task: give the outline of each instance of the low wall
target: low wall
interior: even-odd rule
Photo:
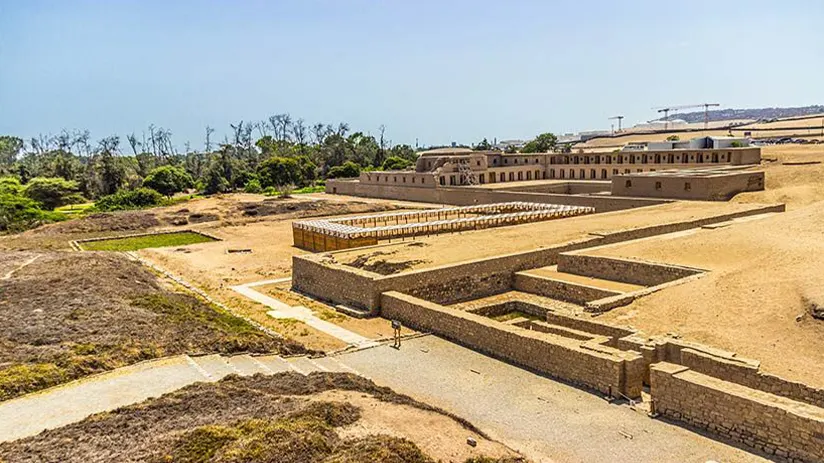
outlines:
[[[326,193],[410,201],[414,201],[461,206],[480,204],[520,201],[592,207],[598,212],[606,212],[667,203],[672,201],[658,198],[633,198],[627,197],[574,195],[467,187],[448,187],[416,188],[393,185],[364,184],[354,180],[330,180],[326,184]]]
[[[652,399],[657,413],[671,419],[684,422],[760,450],[768,454],[790,459],[812,462],[824,461],[824,409],[752,389],[695,372],[685,367],[669,363],[652,364],[650,374]]]
[[[380,293],[375,290],[374,278],[366,272],[360,272],[355,269],[345,269],[322,262],[293,255],[292,264],[292,289],[337,304],[350,305],[354,307],[374,311],[379,305]]]
[[[824,407],[824,390],[808,386],[802,383],[791,381],[759,371],[759,366],[717,357],[692,349],[681,349],[681,364],[697,372],[766,392],[820,407]]]
[[[578,254],[560,254],[558,261],[558,271],[595,278],[610,280],[645,286],[655,286],[704,272],[702,270],[679,266],[626,259]]]
[[[548,297],[582,305],[589,301],[595,300],[607,297],[616,296],[623,293],[617,292],[580,284],[551,279],[546,277],[520,272],[514,274],[513,283],[513,288],[516,290]]]
[[[590,349],[581,347],[582,342],[549,334],[537,332],[498,322],[479,315],[446,307],[394,291],[382,294],[382,313],[384,317],[401,321],[406,325],[422,331],[431,332],[472,348],[546,374],[605,393],[620,393],[630,397],[640,397],[643,372],[643,359],[639,354],[614,350],[610,355],[597,347]]]

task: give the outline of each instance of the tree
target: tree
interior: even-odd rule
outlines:
[[[386,159],[383,164],[381,168],[386,171],[391,170],[402,170],[408,168],[412,163],[405,159],[398,157],[393,156]]]
[[[413,163],[417,161],[417,154],[411,146],[404,144],[400,145],[395,145],[388,151],[389,157],[398,157],[409,161]]]
[[[0,171],[4,168],[10,168],[15,162],[23,147],[24,143],[22,139],[18,137],[8,136],[0,136]]]
[[[7,193],[0,192],[0,232],[17,232],[38,226],[43,223],[61,220],[65,218],[63,213],[46,212],[40,209],[37,202],[29,198],[23,196]]]
[[[163,204],[163,196],[158,192],[152,189],[146,188],[141,188],[131,191],[121,190],[114,194],[105,196],[96,201],[95,208],[102,211],[112,211],[121,210],[138,209],[157,206]]]
[[[23,189],[23,194],[27,197],[39,203],[45,208],[49,210],[68,204],[83,202],[84,198],[78,194],[78,182],[70,181],[58,177],[54,178],[37,177],[30,180]]]
[[[295,159],[280,157],[271,157],[260,164],[257,171],[258,178],[263,188],[275,187],[287,185],[297,185],[302,184],[304,180],[299,163]]]
[[[150,188],[168,197],[170,197],[175,194],[193,186],[194,182],[192,178],[184,169],[167,165],[156,168],[150,172],[143,180],[143,186]]]
[[[358,165],[350,161],[346,161],[343,165],[334,167],[329,170],[327,174],[327,178],[350,178],[359,177],[361,169]]]
[[[476,145],[472,147],[473,150],[478,151],[487,151],[492,149],[492,145],[490,144],[486,138],[483,139],[483,140]]]
[[[527,143],[521,150],[522,153],[544,153],[555,149],[557,142],[557,137],[551,133],[544,133],[539,135],[533,140]]]
[[[0,194],[22,195],[23,187],[19,180],[15,177],[7,176],[5,177],[0,177]]]
[[[504,150],[505,153],[510,154],[517,153],[517,148],[513,145],[507,145]]]
[[[679,141],[680,139],[681,138],[677,135],[671,135],[666,138],[666,141]]]
[[[204,181],[204,192],[207,194],[214,194],[226,192],[231,189],[231,185],[224,175],[224,171],[219,161],[213,161],[206,171]]]

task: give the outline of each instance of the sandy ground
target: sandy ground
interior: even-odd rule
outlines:
[[[575,217],[515,226],[417,238],[416,242],[424,245],[410,245],[410,241],[340,252],[333,254],[336,262],[345,263],[353,261],[359,256],[379,251],[391,253],[380,257],[390,262],[424,261],[413,265],[410,269],[427,268],[464,261],[535,249],[562,243],[585,237],[591,233],[617,231],[690,219],[694,219],[749,209],[756,206],[749,204],[732,204],[716,202],[679,202],[629,210]]]
[[[732,201],[733,203],[760,202],[781,202],[787,204],[788,210],[808,205],[824,200],[824,171],[824,145],[774,145],[762,147],[762,159],[775,159],[775,162],[763,162],[761,167],[765,173],[765,191],[738,194]],[[787,161],[818,161],[822,164],[802,165],[783,165]]]
[[[369,435],[381,434],[408,439],[415,443],[422,451],[437,461],[452,462],[463,462],[472,457],[482,456],[498,458],[517,455],[500,443],[486,439],[479,435],[466,429],[453,419],[445,415],[407,405],[384,402],[362,392],[331,390],[312,396],[311,400],[349,403],[361,409],[361,418],[356,422],[339,429],[339,434],[343,439],[360,438]],[[477,447],[472,447],[465,443],[469,436],[477,440]]]
[[[284,319],[274,319],[266,314],[270,309],[263,305],[249,300],[231,290],[231,286],[264,280],[277,279],[291,276],[291,256],[309,253],[292,245],[292,217],[271,216],[257,221],[239,220],[216,222],[203,225],[200,229],[218,237],[221,241],[178,247],[147,249],[139,251],[140,255],[194,284],[220,301],[240,311],[246,316],[312,349],[328,352],[345,348],[346,344],[299,321]],[[387,330],[380,321],[355,319],[335,312],[333,308],[289,292],[282,294],[273,294],[270,286],[270,295],[287,297],[284,302],[294,305],[303,305],[316,311],[318,316],[369,338],[383,338],[392,334],[391,329]],[[341,197],[336,195],[315,194],[302,196],[301,201],[322,199],[343,203],[355,200],[359,205],[353,209],[358,216],[372,205],[384,205],[403,206],[405,210],[411,207],[421,207],[420,203],[411,203],[372,199]],[[242,250],[252,251],[232,254],[228,250]]]
[[[744,356],[759,360],[766,371],[824,388],[824,371],[820,367],[824,359],[820,341],[824,338],[824,322],[811,318],[805,298],[824,286],[824,207],[819,203],[789,212],[713,230],[705,230],[671,239],[650,239],[598,249],[593,254],[634,258],[710,269],[709,273],[696,281],[670,288],[640,299],[628,306],[610,311],[600,318],[605,321],[630,325],[651,334],[677,333],[688,339],[731,350]]]

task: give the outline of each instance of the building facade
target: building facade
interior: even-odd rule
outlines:
[[[359,182],[366,184],[427,188],[553,179],[562,180],[611,180],[613,176],[637,173],[719,166],[760,164],[761,152],[759,147],[750,146],[747,139],[723,137],[703,137],[685,141],[673,141],[628,145],[622,150],[606,153],[505,153],[498,151],[475,151],[465,148],[447,148],[421,152],[414,171],[381,171],[365,172],[360,175]]]

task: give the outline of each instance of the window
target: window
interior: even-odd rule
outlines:
[[[500,182],[505,182],[505,173],[500,173],[500,179],[499,177]]]
[[[592,179],[596,179],[596,171],[595,169],[591,169],[590,174],[590,178]]]
[[[684,189],[686,191],[691,191],[691,183],[689,182],[685,182]]]
[[[662,188],[662,183],[660,181],[656,181],[655,184],[655,189],[657,190],[661,190]]]
[[[562,168],[560,171],[560,178],[563,179],[565,178],[565,172]]]
[[[514,160],[514,164],[518,164],[518,160],[516,157]]]
[[[481,165],[481,161],[479,160],[476,161],[477,166],[480,166]]]
[[[412,183],[414,184],[416,181],[416,177],[412,177]]]
[[[519,171],[517,174],[518,181],[523,180],[523,173]]]
[[[403,178],[402,176],[403,183],[406,183],[406,176],[404,176]]]
[[[602,169],[601,172],[601,178],[603,179],[607,179],[607,171],[606,169]]]
[[[514,181],[514,174],[515,173],[511,172],[509,174],[509,181]]]
[[[423,176],[421,179],[421,182],[419,183],[423,184],[425,183],[425,179]]]
[[[497,157],[496,159],[495,157],[493,160],[493,165],[497,165],[498,161]]]
[[[508,159],[505,158],[504,160],[504,164],[508,164]]]
[[[580,174],[579,177],[581,179],[586,179],[586,173],[585,169],[580,169],[579,174]]]
[[[619,173],[618,169],[613,169],[612,173],[613,175],[617,175]]]
[[[632,186],[632,181],[630,180],[626,180],[625,183],[625,187],[627,188],[631,188]]]
[[[397,176],[393,177],[393,182],[396,183],[397,183],[397,177],[395,177]]]
[[[554,179],[555,177],[555,169],[550,169],[550,176],[549,174],[550,179]]]
[[[450,185],[455,185],[456,183],[456,181],[455,176],[450,176]]]
[[[539,163],[539,159],[537,157],[535,160],[536,165],[537,164]]]
[[[443,177],[439,177],[439,181],[440,185],[445,185],[445,178]]]
[[[528,171],[526,174],[526,180],[530,180],[532,179],[532,175],[531,171]]]

